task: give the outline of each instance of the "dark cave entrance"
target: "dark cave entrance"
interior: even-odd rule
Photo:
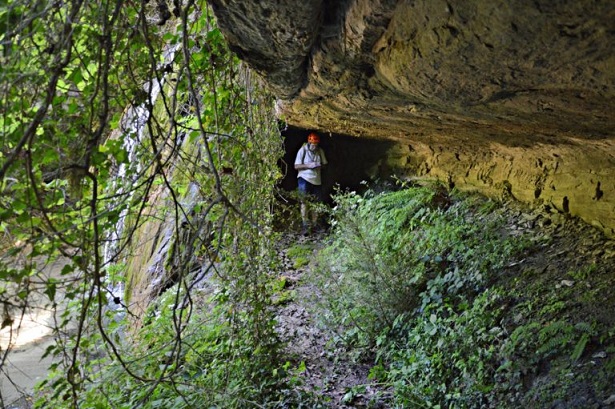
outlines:
[[[328,204],[332,203],[331,195],[337,186],[344,190],[350,190],[361,191],[366,189],[362,181],[372,182],[376,178],[388,178],[386,167],[386,154],[393,144],[389,141],[360,138],[339,134],[334,134],[318,132],[321,140],[320,145],[324,149],[329,165],[322,171],[323,183],[323,194]],[[293,168],[296,155],[302,144],[306,142],[307,135],[312,131],[293,127],[289,127],[281,132],[284,139],[285,149],[285,155],[280,161],[280,166],[285,176],[279,186],[285,191],[289,192],[297,189],[297,171]]]

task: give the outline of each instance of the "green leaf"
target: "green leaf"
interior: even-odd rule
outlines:
[[[571,359],[576,362],[581,357],[590,338],[588,334],[583,334],[579,340],[576,344],[574,349],[571,355]]]
[[[342,398],[342,402],[345,403],[351,403],[355,397],[355,394],[352,392],[354,391],[348,391]]]
[[[72,264],[67,264],[63,266],[63,267],[60,274],[62,275],[66,275],[70,274],[75,270],[75,266]]]
[[[48,296],[49,300],[53,302],[55,299],[56,292],[57,288],[56,283],[52,281],[51,281],[47,283],[44,293]]]

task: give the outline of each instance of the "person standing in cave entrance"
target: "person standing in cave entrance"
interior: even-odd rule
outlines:
[[[316,210],[309,206],[309,201],[323,202],[322,185],[322,178],[321,171],[328,163],[323,149],[319,147],[320,139],[316,133],[313,132],[308,135],[307,142],[299,150],[296,157],[294,166],[298,173],[298,188],[301,198],[301,213],[303,228],[302,234],[308,234],[312,228],[316,228],[318,215]]]

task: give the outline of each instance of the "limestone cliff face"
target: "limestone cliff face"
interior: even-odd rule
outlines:
[[[438,178],[456,186],[475,189],[491,195],[506,193],[528,203],[547,204],[562,212],[578,216],[615,236],[615,3],[611,0],[471,0],[356,0],[336,1],[314,0],[210,0],[226,38],[240,57],[262,74],[279,98],[279,114],[294,126],[347,135],[392,140],[398,144],[387,161],[389,171],[415,176]]]

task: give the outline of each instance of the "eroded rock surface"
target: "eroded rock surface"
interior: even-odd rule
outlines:
[[[525,202],[551,206],[559,211],[580,217],[615,236],[615,35],[615,3],[608,0],[551,1],[497,0],[456,1],[434,0],[413,1],[371,0],[326,1],[322,0],[292,0],[281,2],[266,0],[212,0],[214,10],[227,39],[240,57],[262,74],[279,98],[278,112],[291,125],[320,131],[398,141],[398,147],[391,152],[387,168],[397,173],[439,178],[450,183],[495,195],[504,191]]]

